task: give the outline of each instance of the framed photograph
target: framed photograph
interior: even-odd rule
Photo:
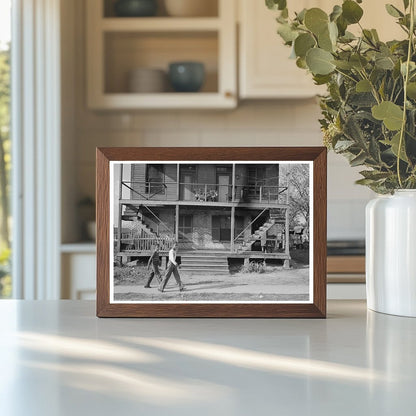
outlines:
[[[324,318],[326,314],[326,149],[322,147],[165,148],[97,148],[97,317],[225,317],[268,318],[281,317]]]

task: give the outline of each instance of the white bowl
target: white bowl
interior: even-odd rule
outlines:
[[[168,15],[175,17],[190,17],[205,16],[209,17],[218,15],[218,0],[165,0],[165,7]]]

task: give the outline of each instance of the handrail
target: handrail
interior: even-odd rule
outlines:
[[[263,209],[258,216],[247,225],[237,236],[238,237],[235,237],[233,241],[235,242],[240,236],[241,235],[246,231],[246,229],[252,225],[266,210],[270,209],[271,208],[267,207]]]
[[[130,190],[135,193],[147,200],[151,199],[153,197],[158,194],[162,192],[161,190],[147,197],[131,187],[126,184],[132,184],[136,183],[148,185],[146,184],[161,185],[165,188],[163,189],[167,189],[167,185],[163,182],[148,182],[150,181],[144,182],[132,182],[122,181],[121,183]]]
[[[146,205],[142,205],[160,222],[160,224],[164,225],[167,230],[174,236],[175,234],[159,217],[148,207]]]

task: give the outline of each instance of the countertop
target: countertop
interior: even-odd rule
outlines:
[[[247,319],[99,319],[95,317],[95,302],[85,301],[0,301],[0,415],[8,416],[123,415],[273,415],[416,415],[416,319],[396,317],[368,311],[363,301],[329,301],[327,320]]]

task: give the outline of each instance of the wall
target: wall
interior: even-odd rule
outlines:
[[[94,196],[95,190],[95,147],[106,146],[302,146],[321,145],[321,135],[318,122],[319,108],[315,100],[259,101],[241,102],[238,108],[232,111],[174,111],[94,112],[86,109],[85,66],[85,43],[84,0],[74,0],[75,16],[74,39],[68,42],[69,48],[63,50],[65,64],[70,66],[64,69],[65,76],[63,83],[66,87],[63,92],[74,104],[70,135],[66,134],[66,154],[64,155],[66,182],[75,196],[71,202],[66,197],[63,209],[69,212],[75,208],[76,201],[86,195]],[[367,200],[373,196],[366,188],[354,185],[359,169],[351,169],[343,158],[330,153],[328,164],[328,237],[333,238],[355,238],[364,236],[364,207]],[[63,240],[68,241],[76,238],[70,226],[68,230],[63,232]]]

